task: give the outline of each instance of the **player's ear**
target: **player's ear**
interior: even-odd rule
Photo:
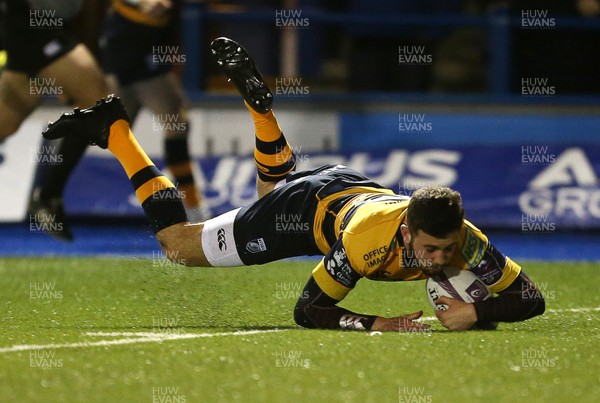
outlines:
[[[407,245],[410,243],[411,237],[410,232],[407,225],[406,224],[402,224],[400,228],[401,234],[402,234],[403,242],[406,246]]]

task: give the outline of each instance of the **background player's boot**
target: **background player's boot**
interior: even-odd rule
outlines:
[[[273,96],[263,79],[254,62],[246,50],[236,42],[228,38],[220,37],[211,42],[211,52],[217,63],[226,75],[235,85],[246,102],[256,111],[260,113],[266,113],[270,111],[272,107]]]
[[[49,123],[47,127],[42,134],[44,138],[52,140],[68,136],[81,136],[87,138],[90,145],[96,145],[104,149],[108,148],[108,139],[110,132],[110,127],[115,121],[123,119],[129,123],[129,118],[123,105],[119,97],[110,94],[106,99],[99,100],[94,107],[83,109],[76,108],[73,112],[63,113],[57,121]]]
[[[41,189],[37,188],[33,192],[28,207],[28,211],[30,215],[29,219],[30,223],[38,224],[36,227],[53,237],[62,241],[73,241],[73,236],[66,224],[66,218],[63,207],[63,202],[62,198],[56,198],[46,199],[41,196]]]

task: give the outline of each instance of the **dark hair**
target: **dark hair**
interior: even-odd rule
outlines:
[[[437,238],[444,238],[450,233],[461,228],[465,216],[460,193],[447,187],[433,185],[416,190],[410,200],[407,210],[407,223],[410,233],[415,236],[419,230]]]

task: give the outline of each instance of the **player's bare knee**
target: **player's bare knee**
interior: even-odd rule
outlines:
[[[202,251],[201,239],[200,235],[202,228],[202,224],[197,224],[191,225],[187,223],[180,223],[171,226],[160,231],[156,234],[157,239],[167,259],[176,263],[187,266],[210,266]]]
[[[206,266],[200,258],[197,252],[185,247],[184,245],[179,245],[177,242],[161,241],[159,243],[163,251],[165,257],[172,262],[180,265],[187,266]]]
[[[256,182],[256,186],[259,199],[260,198],[261,198],[272,191],[275,187],[276,186],[276,182],[270,182],[264,181],[257,177]]]
[[[162,249],[164,256],[171,262],[186,266],[191,266],[194,259],[190,255],[189,251],[181,248],[179,244],[176,240],[172,239],[160,239],[159,243]]]

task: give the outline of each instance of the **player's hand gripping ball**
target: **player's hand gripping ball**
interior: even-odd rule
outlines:
[[[428,301],[434,310],[445,310],[449,307],[445,304],[436,304],[435,302],[439,297],[444,296],[462,301],[466,303],[472,303],[485,300],[492,297],[492,294],[487,287],[476,275],[469,271],[460,269],[453,267],[446,267],[442,271],[427,279],[426,286]],[[498,323],[496,322],[478,321],[471,329],[488,330],[496,330]]]
[[[434,310],[446,310],[448,305],[442,304],[436,305],[435,300],[442,296],[457,299],[464,302],[469,303],[485,300],[493,296],[486,286],[476,275],[469,271],[447,266],[435,275],[427,279],[426,285],[428,301]]]

